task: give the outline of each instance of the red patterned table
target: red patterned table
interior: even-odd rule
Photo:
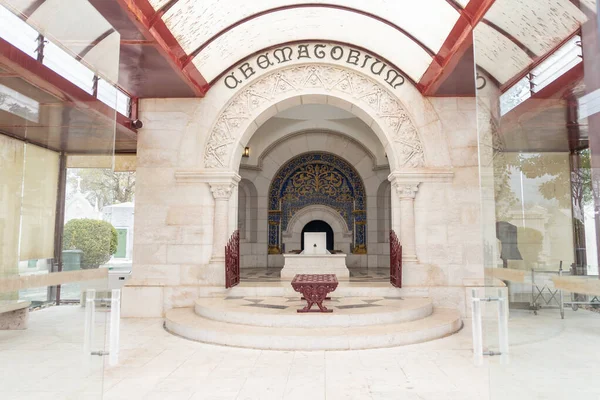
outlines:
[[[295,291],[301,293],[308,304],[302,309],[297,310],[297,312],[332,312],[333,310],[327,308],[322,304],[325,299],[328,299],[327,294],[334,291],[338,285],[336,274],[296,274],[291,283],[291,284]],[[311,307],[316,303],[320,310],[311,310]]]

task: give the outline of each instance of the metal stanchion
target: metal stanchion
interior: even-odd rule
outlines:
[[[110,328],[109,362],[110,366],[118,365],[119,353],[120,329],[120,311],[121,289],[112,289],[111,294]]]
[[[485,298],[478,298],[476,289],[472,289],[472,314],[473,336],[473,343],[474,361],[475,365],[482,365],[484,355],[498,355],[502,356],[501,360],[504,364],[508,362],[509,347],[508,332],[508,302],[502,290],[498,288],[498,298],[489,297]],[[499,345],[499,351],[495,352],[491,351],[487,352],[483,352],[482,330],[482,319],[481,302],[498,302],[498,323]]]
[[[84,365],[89,365],[90,357],[92,355],[92,351],[91,351],[94,340],[95,316],[95,301],[96,289],[86,289],[85,311],[84,334],[83,353],[84,361]]]
[[[481,365],[483,362],[483,350],[482,329],[481,306],[480,300],[477,296],[477,290],[472,288],[472,329],[473,343],[474,365]]]

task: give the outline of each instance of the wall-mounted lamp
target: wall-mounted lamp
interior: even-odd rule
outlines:
[[[249,157],[250,150],[249,147],[245,147],[243,154],[243,157]]]

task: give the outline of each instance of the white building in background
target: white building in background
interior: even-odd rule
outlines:
[[[65,204],[65,223],[66,223],[73,219],[89,219],[102,220],[102,214],[98,209],[97,202],[94,206],[90,203],[86,196],[81,190],[81,178],[77,177],[78,183],[76,191],[72,198]]]
[[[118,248],[112,260],[131,260],[133,251],[134,203],[132,202],[127,202],[103,207],[102,212],[102,219],[110,223],[116,228],[118,235]]]

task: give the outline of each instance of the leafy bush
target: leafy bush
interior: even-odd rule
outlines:
[[[99,220],[85,219],[74,219],[65,224],[63,236],[63,250],[82,250],[81,269],[88,269],[97,268],[101,265],[109,261],[111,257],[117,250],[118,238],[116,229],[108,222]]]

